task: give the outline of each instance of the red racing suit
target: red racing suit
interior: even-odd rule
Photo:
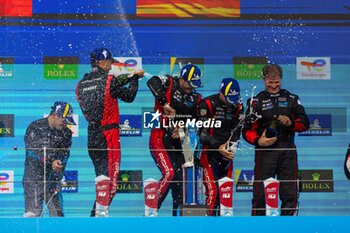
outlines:
[[[121,156],[120,147],[119,124],[120,119],[119,115],[118,98],[126,102],[131,102],[135,99],[138,88],[138,82],[139,76],[135,74],[130,80],[128,88],[123,86],[120,82],[117,77],[110,75],[99,67],[84,75],[83,79],[78,84],[76,90],[76,95],[83,113],[88,123],[88,143],[89,155],[93,163],[95,169],[96,177],[103,175],[111,179],[111,184],[109,192],[109,205],[116,193],[118,177],[120,168],[120,162]],[[91,215],[94,216],[94,208]]]
[[[218,152],[219,146],[225,143],[229,140],[232,142],[237,142],[240,137],[242,125],[240,123],[240,117],[243,117],[243,105],[239,104],[236,106],[228,106],[220,101],[220,94],[215,94],[204,99],[200,105],[199,118],[204,121],[208,119],[214,119],[221,122],[221,128],[213,128],[215,127],[200,129],[200,141],[203,146],[200,158],[200,163],[203,168],[203,178],[206,191],[206,204],[210,207],[209,211],[212,216],[220,215],[218,208],[220,203],[219,193],[218,180],[226,176],[232,179],[233,166],[233,162],[227,160]]]
[[[172,138],[173,128],[169,128],[162,127],[160,128],[153,128],[151,132],[149,144],[152,156],[162,174],[162,177],[159,182],[158,193],[159,197],[158,202],[158,209],[160,208],[170,189],[172,190],[173,204],[173,216],[176,216],[177,210],[180,205],[183,204],[183,190],[182,185],[183,179],[182,166],[184,162],[184,157],[182,151],[182,147],[180,139],[176,139]],[[195,92],[189,93],[184,92],[179,83],[179,79],[169,76],[161,77],[153,76],[147,83],[152,92],[155,97],[155,103],[154,112],[158,111],[163,114],[160,117],[161,122],[168,122],[168,120],[165,116],[163,107],[165,103],[169,103],[171,107],[176,110],[176,115],[174,121],[179,120],[183,120],[185,121],[190,118],[196,118],[197,116],[198,105],[201,99],[201,95]]]

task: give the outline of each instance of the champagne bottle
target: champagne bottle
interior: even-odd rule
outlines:
[[[129,75],[127,74],[122,74],[116,77],[119,83],[123,86],[129,83],[130,81]]]
[[[276,137],[277,135],[277,126],[278,120],[277,122],[277,117],[278,116],[274,115],[272,120],[271,121],[269,128],[267,128],[266,135],[267,139],[268,138]]]

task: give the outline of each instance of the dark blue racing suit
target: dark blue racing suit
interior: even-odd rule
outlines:
[[[60,182],[63,176],[63,172],[70,154],[71,139],[72,135],[71,130],[65,127],[60,130],[52,128],[50,127],[47,117],[33,122],[28,126],[25,136],[26,155],[23,182],[25,201],[25,213],[30,212],[34,213],[37,216],[41,216],[43,205],[49,204],[48,205],[50,216],[64,216],[62,205],[62,194],[60,190]],[[64,169],[60,172],[55,172],[52,168],[52,162],[56,160],[60,160]],[[44,148],[46,148],[46,158],[44,152]],[[46,159],[46,164],[43,163]]]

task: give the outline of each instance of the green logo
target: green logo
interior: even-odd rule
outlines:
[[[267,59],[263,57],[239,57],[233,59],[234,69],[234,78],[238,80],[257,80],[261,79],[261,73],[264,66],[267,62]]]
[[[261,77],[261,72],[264,65],[252,64],[245,64],[241,65],[234,65],[234,75],[235,79],[240,80],[259,80]]]
[[[78,79],[78,57],[47,57],[45,58],[44,59],[44,78],[50,80],[61,80]]]
[[[118,193],[142,193],[142,171],[140,170],[120,170],[117,187]]]

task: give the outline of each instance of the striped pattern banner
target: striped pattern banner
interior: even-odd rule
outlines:
[[[205,17],[212,18],[225,18],[240,17],[240,0],[223,1],[221,0],[137,0],[137,16],[141,17],[154,18],[201,18]]]

